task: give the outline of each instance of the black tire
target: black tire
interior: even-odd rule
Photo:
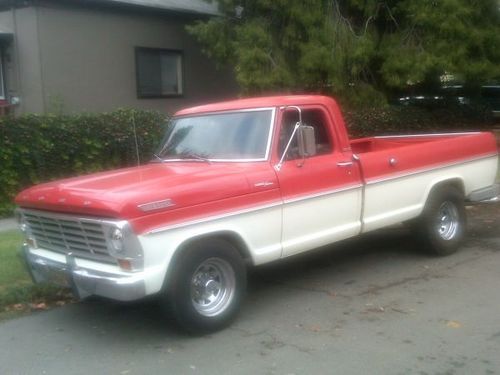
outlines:
[[[237,315],[246,290],[246,266],[237,249],[228,242],[220,239],[212,239],[202,242],[198,242],[182,250],[180,256],[174,265],[174,273],[168,288],[167,297],[171,310],[180,327],[193,334],[202,334],[219,330],[229,325]]]
[[[441,188],[432,192],[426,204],[423,212],[420,218],[412,224],[418,237],[426,252],[438,256],[445,256],[456,252],[465,236],[466,228],[466,211],[464,205],[464,197],[461,191],[454,187],[450,186]]]

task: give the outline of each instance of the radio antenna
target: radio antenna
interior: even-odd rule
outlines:
[[[136,129],[135,118],[135,111],[132,115],[132,124],[134,137],[136,154],[137,160],[137,166],[140,166],[140,159],[138,141]]]

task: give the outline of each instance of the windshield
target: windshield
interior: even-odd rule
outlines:
[[[273,114],[272,109],[239,112],[222,113],[191,117],[185,117],[174,119],[169,126],[159,149],[155,155],[156,161],[165,161],[182,159],[219,161],[254,160],[266,159]]]

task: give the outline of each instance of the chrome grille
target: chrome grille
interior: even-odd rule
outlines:
[[[49,250],[65,254],[72,253],[78,257],[114,263],[113,258],[109,255],[107,245],[106,239],[102,224],[97,220],[81,219],[72,217],[68,215],[56,215],[30,211],[24,211],[22,214],[26,223],[28,224],[30,234],[34,237],[38,247]]]

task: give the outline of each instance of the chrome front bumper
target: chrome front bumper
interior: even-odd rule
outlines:
[[[75,297],[82,299],[92,295],[96,295],[122,301],[128,301],[140,299],[146,295],[145,281],[140,273],[131,273],[130,275],[112,274],[94,270],[87,269],[77,266],[74,256],[70,255],[66,255],[66,263],[62,263],[31,253],[28,244],[22,245],[22,253],[26,263],[29,272],[32,278],[35,283],[41,283],[45,282],[71,288]]]

